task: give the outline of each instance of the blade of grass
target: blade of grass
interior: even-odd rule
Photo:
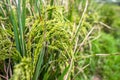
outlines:
[[[40,17],[41,19],[41,14],[42,4],[42,0],[36,0],[36,3],[35,3],[37,11],[38,11]]]
[[[65,68],[62,74],[58,79],[59,80],[64,80],[64,78],[67,73],[69,69],[70,65],[69,66]]]
[[[39,76],[41,67],[43,62],[43,59],[45,51],[45,47],[43,45],[43,48],[42,48],[40,53],[38,57],[38,61],[37,62],[35,71],[33,75],[33,79],[31,80],[37,80]]]
[[[52,14],[53,10],[52,8],[48,14],[48,19],[51,19],[52,18]],[[54,0],[51,0],[50,5],[51,6],[53,6]]]
[[[22,53],[21,53],[23,57],[25,55],[25,41],[24,41],[24,29],[23,29],[24,28],[23,25],[25,25],[25,17],[23,17],[23,19],[22,19],[22,12],[21,12],[21,0],[18,0],[18,5],[17,4],[18,24],[19,24],[19,30],[20,30],[20,48],[21,48],[21,51]],[[23,7],[25,7],[25,2],[23,1]],[[25,10],[23,10],[24,12],[23,13],[25,14]],[[22,22],[22,20],[24,21]],[[25,0],[26,1],[26,0]],[[24,8],[23,9],[24,9]],[[23,15],[24,16],[24,15]]]
[[[48,80],[50,75],[49,72],[46,72],[43,78],[43,80]]]
[[[22,21],[23,33],[23,39],[24,37],[25,25],[26,13],[26,0],[23,0],[22,5]],[[25,52],[23,53],[26,53],[26,47],[25,40],[23,40],[24,44],[23,42]]]
[[[8,1],[7,3],[10,5],[10,10],[9,12],[6,6],[6,9],[9,13],[10,11],[10,17],[9,17],[11,22],[13,26],[13,28],[15,40],[17,50],[21,53],[21,50],[19,40],[19,35],[18,31],[17,22],[15,18],[15,15],[12,8],[9,0]]]
[[[22,20],[23,32],[25,29],[25,24],[26,12],[26,0],[23,0],[22,5]]]

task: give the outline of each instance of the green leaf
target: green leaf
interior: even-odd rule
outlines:
[[[25,7],[25,2],[26,0],[23,1],[23,9],[21,11],[21,0],[18,0],[17,10],[18,18],[19,29],[20,31],[19,30],[20,34],[20,43],[21,53],[23,57],[25,54],[25,45],[24,34],[25,20],[25,9],[24,11]],[[23,18],[23,16],[24,16],[24,17]]]
[[[13,11],[12,6],[10,6],[10,12],[9,10],[10,14],[10,17],[9,17],[12,25],[13,27],[14,34],[16,46],[17,50],[21,53],[20,43],[19,40],[19,36],[17,23],[14,12]],[[9,1],[8,0],[8,4],[11,5]]]
[[[37,80],[39,76],[41,68],[43,61],[43,59],[45,51],[45,47],[43,45],[43,48],[42,48],[38,58],[38,61],[37,62],[35,71],[33,75],[33,79],[31,80]]]
[[[69,69],[70,65],[69,66],[65,68],[62,74],[58,79],[59,80],[64,80],[64,77],[67,73]]]
[[[45,74],[43,80],[48,80],[48,79],[50,75],[48,72],[46,73]]]

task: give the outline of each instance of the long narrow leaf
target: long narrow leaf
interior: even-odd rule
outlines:
[[[13,28],[15,40],[17,50],[21,53],[21,50],[19,40],[19,36],[18,29],[17,22],[15,18],[15,15],[12,8],[11,7],[10,5],[10,12],[9,10],[10,14],[10,19],[13,26]],[[9,1],[10,0],[8,0],[8,4],[11,5]]]
[[[31,80],[37,80],[39,76],[41,67],[43,62],[43,59],[45,51],[45,47],[43,45],[43,48],[42,48],[40,53],[38,59],[36,66],[35,73],[34,71],[33,79]]]
[[[23,38],[24,39],[24,37],[25,25],[26,13],[26,0],[23,0],[22,5],[22,21],[23,33]],[[26,47],[25,40],[24,40],[23,41],[24,49],[25,50],[24,53],[26,53]]]
[[[21,5],[21,0],[18,0],[17,10],[18,18],[19,27],[20,33],[20,44],[22,55],[23,57],[25,54],[25,42],[24,44],[25,40],[24,42],[24,36],[22,35],[24,35],[23,31],[24,32],[23,26],[25,24],[25,20],[23,19],[24,20],[24,24],[22,22],[22,18]],[[23,9],[23,11],[24,11],[24,10]]]
[[[24,33],[25,28],[25,24],[26,12],[26,0],[23,0],[22,3],[22,21],[23,31]]]
[[[62,74],[58,79],[59,80],[64,80],[64,78],[68,71],[70,66],[69,66],[65,68]]]
[[[53,10],[52,8],[49,13],[48,19],[51,19],[52,18],[52,14]],[[51,0],[50,5],[51,6],[53,6],[54,0]]]

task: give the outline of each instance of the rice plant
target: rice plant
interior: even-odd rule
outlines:
[[[98,20],[100,20],[100,16],[95,10],[91,8],[92,2],[93,1],[85,0],[80,0],[82,1],[76,0],[41,0],[2,0],[0,3],[0,57],[0,70],[0,79],[6,80],[10,79],[11,80],[75,80],[79,79],[88,80],[91,78],[87,76],[88,72],[84,69],[88,69],[87,70],[91,67],[92,62],[96,56],[104,56],[104,54],[97,54],[95,53],[99,53],[96,48],[95,44],[99,46],[101,45],[96,43],[98,42],[97,39],[101,36],[102,32],[102,27],[106,25]],[[101,47],[98,48],[102,50]],[[109,52],[111,50],[108,50],[108,54]],[[101,40],[104,40],[104,36],[103,39]],[[91,77],[93,76],[92,74]]]

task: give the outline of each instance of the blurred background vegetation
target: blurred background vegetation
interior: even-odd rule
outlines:
[[[120,0],[2,0],[0,3],[0,80],[9,80],[7,79],[14,80],[119,80],[120,78],[120,20]]]

